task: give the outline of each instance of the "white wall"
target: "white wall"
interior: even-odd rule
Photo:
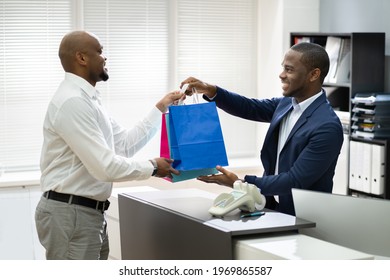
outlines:
[[[281,85],[278,76],[281,70],[281,65],[284,54],[290,46],[290,32],[319,32],[319,0],[298,0],[294,1],[288,0],[259,0],[259,34],[258,51],[259,67],[258,71],[259,75],[258,86],[259,98],[272,97],[281,95]]]
[[[259,29],[258,56],[258,98],[268,98],[281,96],[281,85],[279,75],[284,54],[290,46],[290,32],[319,32],[319,4],[320,0],[259,0],[259,22],[258,31]],[[258,131],[258,144],[259,150],[262,145],[266,132],[268,128],[268,124],[260,124]]]

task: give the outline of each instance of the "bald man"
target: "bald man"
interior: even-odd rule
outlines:
[[[37,206],[35,216],[37,232],[41,243],[46,250],[46,259],[52,259],[95,260],[108,258],[109,244],[104,211],[108,209],[113,182],[132,180],[145,180],[152,176],[167,177],[180,173],[171,167],[172,160],[160,157],[142,161],[135,161],[130,158],[145,145],[157,131],[161,121],[161,113],[166,112],[168,106],[184,97],[182,93],[172,92],[165,95],[135,127],[128,129],[120,126],[108,113],[101,104],[99,92],[94,88],[98,81],[107,81],[109,77],[102,45],[96,35],[85,31],[75,31],[64,35],[59,48],[59,55],[65,74],[65,78],[60,85],[48,106],[43,128],[44,139],[41,156],[41,186],[43,194]]]

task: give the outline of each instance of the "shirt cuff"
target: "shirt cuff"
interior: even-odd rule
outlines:
[[[224,91],[225,90],[217,86],[216,87],[216,91],[215,95],[211,98],[207,97],[209,96],[203,95],[203,98],[208,101],[214,101],[218,95],[218,94],[222,94]]]
[[[251,184],[255,184],[255,179],[256,181],[257,176],[251,175],[247,175],[244,177],[244,181]]]

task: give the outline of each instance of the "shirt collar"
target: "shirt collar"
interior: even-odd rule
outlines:
[[[322,91],[320,91],[320,92],[313,96],[299,103],[298,104],[294,97],[293,99],[292,97],[292,105],[295,111],[297,109],[302,111],[302,112],[306,110],[314,101],[316,99],[322,94]]]
[[[100,99],[100,94],[96,89],[96,88],[86,81],[86,80],[81,77],[69,72],[65,72],[65,80],[67,80],[75,84],[81,88],[89,97],[93,99],[98,100]]]

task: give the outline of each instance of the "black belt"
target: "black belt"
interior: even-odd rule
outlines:
[[[42,194],[45,198],[58,201],[63,202],[70,204],[74,204],[83,206],[91,208],[102,211],[102,212],[108,209],[110,204],[109,200],[103,201],[99,201],[92,199],[80,196],[61,193],[56,192],[52,191],[47,191]]]

